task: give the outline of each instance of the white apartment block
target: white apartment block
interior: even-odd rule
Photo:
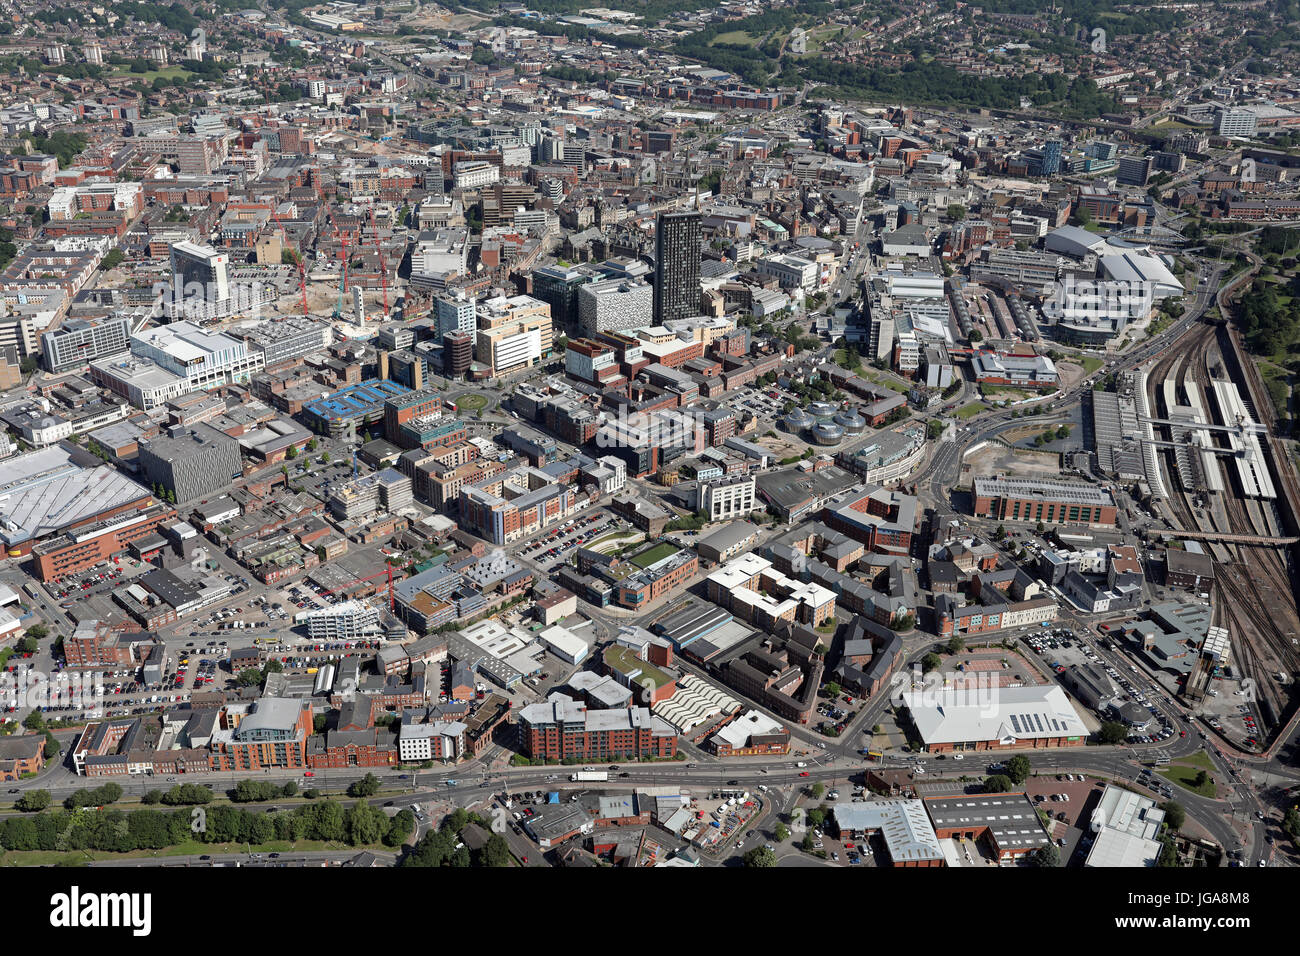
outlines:
[[[756,508],[756,481],[753,477],[739,476],[731,477],[700,484],[700,507],[707,512],[711,521],[724,520],[746,516]]]

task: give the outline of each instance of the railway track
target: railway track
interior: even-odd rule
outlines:
[[[1209,546],[1217,564],[1215,621],[1229,628],[1235,664],[1255,681],[1257,718],[1264,733],[1270,733],[1282,723],[1291,704],[1288,692],[1272,678],[1279,671],[1294,673],[1300,665],[1300,647],[1291,642],[1300,637],[1300,616],[1297,612],[1293,576],[1288,551],[1219,543]],[[1217,456],[1215,466],[1223,470],[1224,493],[1215,497],[1223,512],[1208,506],[1198,512],[1191,498],[1195,490],[1182,487],[1176,469],[1168,466],[1170,494],[1165,504],[1184,526],[1249,535],[1274,536],[1281,530],[1281,518],[1264,502],[1245,498],[1230,460]],[[1148,379],[1148,403],[1153,412],[1169,412],[1164,406],[1163,385],[1171,377],[1184,389],[1197,389],[1204,405],[1212,366],[1222,366],[1222,375],[1231,377],[1236,363],[1223,353],[1236,343],[1222,341],[1214,324],[1195,327],[1151,366]],[[1261,421],[1268,423],[1268,409],[1256,409]],[[1162,451],[1167,466],[1172,464],[1172,452]],[[1250,399],[1248,382],[1242,394]],[[1290,487],[1289,474],[1282,479]]]

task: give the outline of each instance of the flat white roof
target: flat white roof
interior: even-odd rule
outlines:
[[[994,741],[1010,746],[1018,741],[1058,737],[1086,737],[1090,733],[1063,690],[1054,684],[1037,686],[964,689],[948,688],[938,692],[928,691],[907,692],[901,695],[925,744]]]
[[[564,627],[556,625],[537,633],[540,639],[558,652],[576,660],[582,659],[589,651],[588,643]]]

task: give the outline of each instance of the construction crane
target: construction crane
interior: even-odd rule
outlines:
[[[322,184],[318,176],[313,175],[320,203],[325,210],[327,219],[335,234],[339,237],[342,244],[339,293],[337,304],[332,317],[336,319],[343,317],[343,303],[347,285],[348,251],[348,242],[349,234],[342,229],[335,218],[324,195]]]
[[[383,292],[384,313],[383,317],[386,321],[389,316],[389,305],[386,269],[386,265],[376,225],[373,202],[370,207],[370,218],[374,240],[374,244],[379,262],[381,285]]]
[[[300,280],[299,285],[302,301],[302,313],[304,317],[308,316],[309,310],[305,279],[305,268],[300,250],[295,252]],[[273,200],[271,212],[272,217],[287,243],[288,239],[288,234],[279,217]]]
[[[346,292],[347,284],[348,254],[348,239],[345,233],[341,239],[342,244],[341,259],[340,284],[339,288],[338,301],[333,316],[335,319],[342,317],[344,296]]]

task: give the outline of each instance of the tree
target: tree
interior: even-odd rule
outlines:
[[[1291,837],[1293,841],[1300,841],[1300,811],[1295,807],[1288,809],[1283,818],[1282,825],[1283,830]]]
[[[1031,771],[1031,766],[1028,758],[1021,754],[1017,754],[1006,761],[1005,769],[1015,785],[1019,786],[1027,779]]]
[[[511,857],[508,846],[503,836],[494,832],[479,853],[476,865],[482,867],[500,868],[509,866]]]
[[[99,268],[102,271],[108,271],[121,264],[125,257],[119,249],[113,248],[102,258]]]
[[[812,786],[810,791],[812,796],[815,800],[821,800],[826,791],[825,785],[821,782],[815,782]]]
[[[777,823],[774,832],[774,837],[777,842],[783,842],[789,839],[790,833],[789,829],[783,823]]]
[[[1056,845],[1052,843],[1048,844],[1035,850],[1031,856],[1031,860],[1035,866],[1042,867],[1056,867],[1060,866],[1060,854]]]
[[[291,444],[286,451],[286,458],[290,460],[296,459],[299,453],[297,447]]]
[[[954,203],[947,206],[947,216],[957,222],[963,221],[966,216],[967,210],[963,205]]]
[[[830,682],[825,685],[824,690],[827,697],[832,698],[838,697],[842,691],[841,686],[835,682]]]
[[[384,836],[384,844],[391,847],[400,846],[415,829],[415,818],[410,808],[403,808],[391,820],[387,831]]]
[[[368,773],[360,780],[358,780],[349,785],[347,792],[349,796],[356,797],[367,797],[372,796],[379,791],[381,784],[380,780],[372,773]]]
[[[965,647],[964,639],[959,636],[955,635],[949,640],[946,646],[947,653],[951,655],[959,654]]]
[[[1203,787],[1208,783],[1209,779],[1208,773],[1203,769],[1198,771],[1193,781],[1193,786],[1198,789]]]
[[[1186,816],[1184,808],[1178,803],[1172,800],[1164,802],[1160,806],[1165,814],[1165,824],[1171,829],[1176,831],[1181,829],[1186,820]]]
[[[923,656],[922,663],[923,673],[927,673],[941,666],[942,660],[938,654],[931,652]]]
[[[385,816],[382,812],[371,808],[366,800],[360,800],[352,809],[349,822],[350,840],[355,845],[368,845],[378,843],[387,828],[387,821]]]
[[[757,847],[745,853],[743,859],[746,868],[769,868],[777,866],[777,859],[775,853],[765,847]]]
[[[1111,745],[1115,745],[1123,742],[1127,737],[1127,730],[1123,724],[1115,721],[1102,722],[1098,732],[1098,738],[1101,743]]]
[[[1005,793],[1014,790],[1014,785],[1011,779],[1004,774],[998,774],[987,777],[984,784],[985,791],[989,793]]]
[[[1005,539],[1007,535],[1004,525],[1000,524],[999,525],[994,533],[995,540],[1000,541]]]
[[[1180,867],[1179,855],[1173,839],[1170,834],[1166,834],[1161,841],[1162,847],[1156,863],[1156,867],[1167,868]]]
[[[50,793],[45,790],[34,790],[26,792],[15,801],[14,808],[22,812],[39,812],[45,810],[51,805],[52,799]]]
[[[38,639],[43,639],[47,637],[49,633],[49,629],[43,624],[37,623],[26,630],[26,635]]]
[[[240,672],[236,679],[238,684],[245,687],[260,685],[263,679],[262,672],[256,668],[249,668]]]
[[[977,343],[983,340],[982,332],[977,329],[972,329],[968,337],[971,343]]]
[[[32,731],[37,732],[44,730],[45,726],[45,722],[43,716],[39,710],[32,710],[24,719],[22,723],[25,728]]]
[[[312,805],[311,810],[314,814],[312,821],[314,834],[316,839],[328,841],[340,841],[344,839],[346,828],[343,810],[339,804],[333,800],[327,799]]]

